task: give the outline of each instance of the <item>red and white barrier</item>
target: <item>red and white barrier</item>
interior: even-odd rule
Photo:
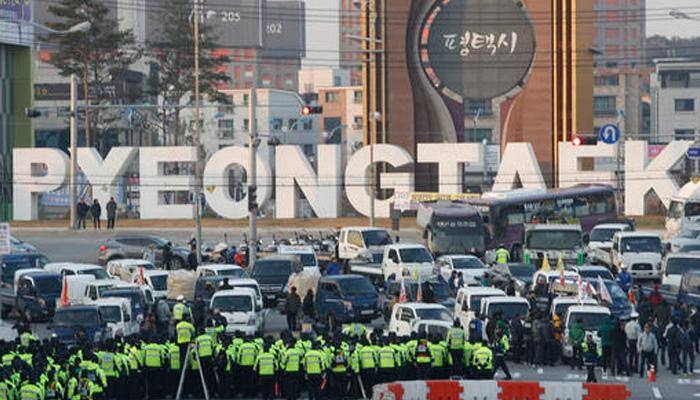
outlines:
[[[373,389],[372,400],[379,400],[626,400],[630,398],[631,393],[624,384],[604,384],[572,382],[498,381],[449,381],[416,381],[398,382],[376,385]]]

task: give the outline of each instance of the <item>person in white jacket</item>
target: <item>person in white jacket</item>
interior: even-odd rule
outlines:
[[[637,340],[637,350],[640,354],[639,359],[639,371],[640,377],[644,377],[645,365],[648,367],[652,366],[656,367],[656,357],[659,348],[657,339],[653,332],[651,332],[651,328],[648,323],[644,325],[644,330]]]
[[[628,362],[629,368],[632,370],[638,366],[638,356],[637,341],[643,331],[638,321],[638,313],[634,312],[630,316],[631,319],[625,324],[624,329],[626,336],[627,340]]]

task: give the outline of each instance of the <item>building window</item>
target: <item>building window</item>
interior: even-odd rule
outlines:
[[[690,112],[694,111],[694,99],[675,99],[675,111],[678,112]]]
[[[490,100],[469,100],[465,99],[464,105],[465,109],[465,115],[471,116],[476,115],[480,110],[480,115],[492,115],[492,104]]]
[[[218,136],[221,138],[226,138],[228,139],[233,138],[234,132],[234,121],[231,119],[223,119],[217,121],[218,131]]]
[[[304,119],[302,120],[303,124],[303,129],[309,131],[313,129],[313,120],[311,119]]]
[[[338,100],[338,92],[334,91],[330,91],[325,93],[325,102],[328,103],[337,102]]]
[[[243,131],[245,132],[249,132],[250,128],[249,119],[244,119],[243,122]]]
[[[342,81],[340,76],[334,76],[334,86],[340,86],[342,85]]]
[[[481,142],[485,139],[491,142],[492,134],[492,128],[466,128],[467,141],[472,143],[477,142]]]
[[[361,129],[363,126],[363,117],[361,116],[354,116],[353,121],[353,128],[356,129]]]
[[[243,97],[243,105],[247,107],[249,104],[249,96],[248,94],[244,94]]]
[[[609,116],[617,114],[616,100],[616,96],[594,96],[594,114],[597,116]]]
[[[287,126],[288,130],[297,130],[298,128],[298,120],[296,119],[289,119],[288,122]]]
[[[695,133],[693,129],[676,129],[674,132],[674,136],[675,140],[694,140]]]
[[[353,99],[354,103],[359,104],[361,104],[363,101],[363,92],[361,91],[354,91]]]
[[[283,124],[283,120],[280,118],[272,118],[270,121],[270,130],[273,131],[280,131],[282,128]]]
[[[617,75],[603,75],[599,76],[595,76],[595,86],[618,86],[619,84],[619,76]]]

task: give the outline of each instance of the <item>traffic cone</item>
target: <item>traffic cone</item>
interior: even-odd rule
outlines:
[[[648,377],[649,382],[656,382],[655,370],[655,366],[653,364],[649,369],[648,373],[649,379]]]

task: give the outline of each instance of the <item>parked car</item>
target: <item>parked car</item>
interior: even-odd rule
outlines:
[[[451,323],[453,322],[452,316],[444,306],[436,304],[412,303],[398,303],[393,308],[388,328],[389,333],[394,333],[398,336],[408,336],[414,329],[415,324],[422,320],[439,320]]]
[[[628,296],[616,282],[611,280],[603,280],[603,282],[611,296],[612,303],[606,303],[600,298],[599,281],[598,279],[586,279],[587,282],[590,283],[594,290],[600,304],[608,307],[613,315],[617,318],[624,319],[629,318],[630,314],[635,311],[635,307],[629,302]]]
[[[117,259],[139,259],[143,258],[144,250],[153,244],[156,249],[156,264],[161,266],[163,259],[162,248],[170,241],[159,236],[143,234],[145,235],[119,235],[109,239],[99,246],[98,255],[98,260],[100,265],[106,265],[109,261]],[[191,250],[184,246],[179,246],[173,245],[171,250],[173,255],[171,265],[171,269],[180,269],[185,267],[187,258]]]
[[[477,257],[473,255],[448,255],[439,257],[436,261],[436,264],[439,269],[442,276],[445,280],[449,280],[453,271],[461,272],[463,276],[465,284],[468,286],[481,286],[481,280],[487,270],[485,264]]]
[[[264,307],[276,307],[280,301],[285,300],[285,287],[291,275],[302,271],[303,267],[298,256],[292,255],[279,255],[261,259],[256,262],[250,274],[251,278],[258,282],[264,298]]]
[[[111,330],[99,311],[98,305],[75,305],[57,309],[52,322],[49,326],[53,331],[57,339],[62,343],[69,345],[75,344],[76,336],[79,330],[84,331],[86,339],[97,344],[101,343],[105,340],[113,337]]]
[[[196,271],[198,277],[217,276],[224,276],[228,277],[232,279],[241,278],[245,277],[246,272],[241,266],[230,264],[207,264],[198,266]]]
[[[589,265],[585,265],[581,266],[575,266],[570,269],[575,272],[585,279],[588,278],[596,278],[599,276],[603,279],[614,280],[615,278],[611,272],[608,268],[603,266]]]
[[[382,311],[381,300],[377,291],[368,278],[358,275],[337,275],[322,277],[319,281],[315,298],[316,310],[319,320],[324,321],[330,329],[338,327],[344,323],[357,322],[368,322],[380,316]]]
[[[242,332],[247,335],[258,335],[263,331],[265,316],[263,309],[257,303],[255,289],[239,287],[232,290],[223,290],[214,294],[210,301],[209,309],[218,309],[223,317],[227,319],[226,333]]]
[[[399,299],[401,289],[402,281],[405,289],[407,302],[413,302],[418,301],[418,281],[411,279],[401,279],[399,280],[390,280],[385,282],[383,294],[383,313],[386,321],[389,320],[393,306]],[[429,279],[420,281],[421,287],[421,302],[425,303],[440,304],[451,310],[454,308],[455,301],[451,294],[447,283],[440,277],[436,277]]]
[[[97,300],[91,303],[97,306],[103,319],[107,324],[111,331],[113,338],[121,337],[127,337],[138,333],[140,328],[139,323],[136,319],[132,317],[132,310],[130,300],[125,298],[114,298],[110,297]]]

